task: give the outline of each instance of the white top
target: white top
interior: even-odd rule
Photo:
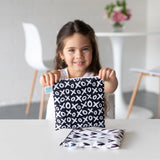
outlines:
[[[132,68],[129,70],[136,72],[148,73],[149,74],[152,76],[160,76],[160,66],[159,66],[157,67],[156,67],[152,69],[148,70],[146,69]]]
[[[87,159],[96,160],[160,160],[160,151],[159,147],[160,141],[160,119],[149,119],[145,120],[140,119],[128,120],[119,120],[106,120],[106,129],[113,129],[118,128],[126,130],[126,135],[121,146],[119,150],[99,149],[79,149],[65,148],[58,145],[65,139],[65,138],[71,130],[69,129],[62,129],[57,131],[51,132],[48,123],[48,121],[44,120],[0,120],[0,153],[1,160],[78,160],[89,160]]]
[[[50,124],[53,129],[55,128],[55,109],[54,104],[53,93],[51,93],[48,101],[47,108],[46,119],[50,121]],[[66,67],[65,69],[58,70],[60,71],[60,79],[68,79],[69,77],[68,71]],[[94,75],[94,73],[92,72],[86,72],[83,77],[93,77]]]
[[[95,33],[97,37],[135,37],[140,36],[155,35],[159,35],[160,33],[160,31],[156,31],[152,32],[97,32]]]

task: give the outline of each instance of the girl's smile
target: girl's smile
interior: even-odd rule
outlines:
[[[73,62],[74,64],[78,66],[82,66],[85,62],[81,61],[76,61],[78,62]]]

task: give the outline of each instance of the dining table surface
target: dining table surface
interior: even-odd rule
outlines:
[[[99,159],[102,160],[110,159],[115,160],[159,160],[160,158],[159,146],[160,142],[160,119],[131,119],[127,120],[123,119],[106,119],[106,129],[125,129],[126,133],[119,149],[108,149],[86,148],[69,148],[60,146],[60,143],[64,140],[71,130],[72,129],[61,129],[57,131],[53,128],[53,124],[46,120],[0,120],[0,156],[2,160],[64,160],[86,160],[90,159],[95,160]]]

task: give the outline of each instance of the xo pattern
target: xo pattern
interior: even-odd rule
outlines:
[[[104,106],[104,81],[102,80],[97,77],[92,77],[94,78],[77,78],[61,80],[56,84],[54,85],[53,89],[53,93],[55,109],[55,127],[56,129],[65,128],[75,128],[96,127],[105,127]]]

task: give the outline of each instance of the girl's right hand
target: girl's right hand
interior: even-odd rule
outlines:
[[[54,86],[54,83],[57,83],[60,77],[60,71],[56,70],[52,70],[54,71],[47,72],[41,75],[40,78],[40,82],[41,86],[45,87],[46,86]]]

